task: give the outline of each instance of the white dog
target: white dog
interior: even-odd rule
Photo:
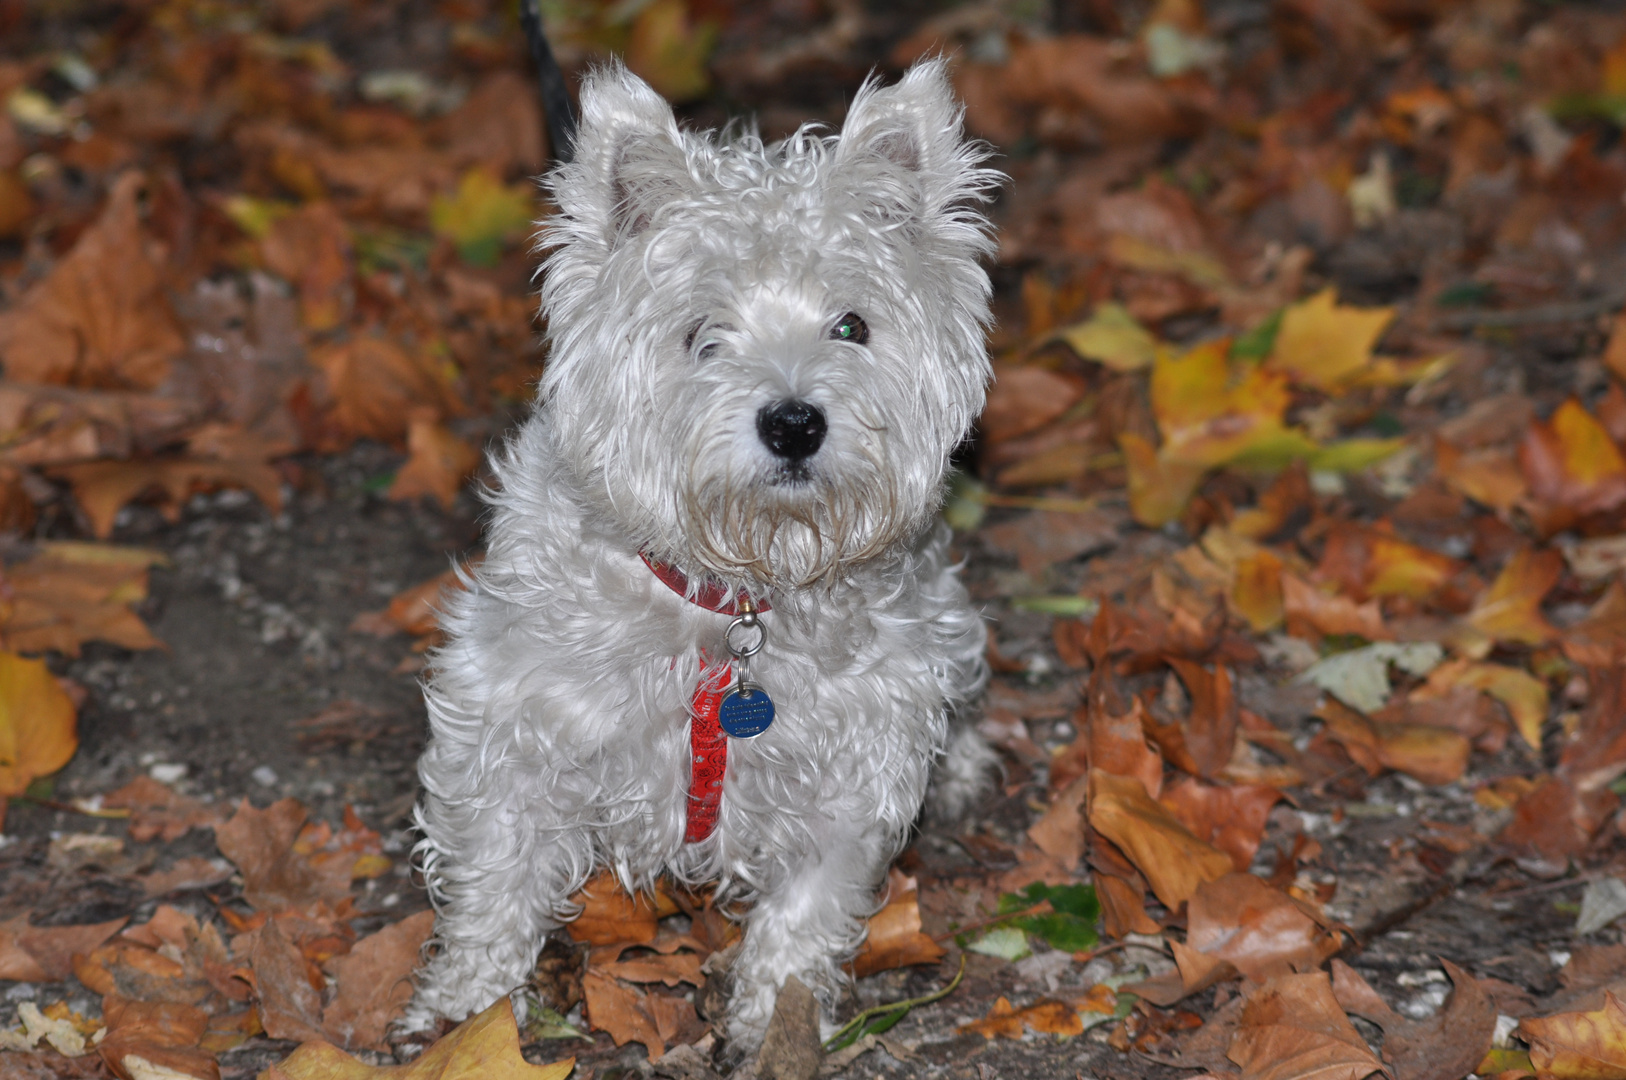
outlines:
[[[792,974],[814,988],[829,1015],[886,869],[923,805],[933,761],[946,755],[936,797],[953,814],[975,794],[993,755],[968,726],[949,727],[985,681],[983,626],[946,556],[946,528],[936,521],[949,459],[984,404],[989,283],[978,261],[992,246],[979,205],[997,181],[962,130],[942,62],[917,64],[897,86],[862,89],[837,137],[807,127],[780,143],[681,130],[661,97],[618,66],[586,79],[576,159],[545,179],[559,212],[545,223],[541,305],[551,349],[534,414],[498,458],[487,558],[448,607],[426,695],[432,738],[422,760],[421,855],[438,912],[435,954],[422,973],[407,1028],[477,1012],[525,981],[547,932],[574,916],[568,899],[597,866],[611,866],[629,888],[647,887],[664,872],[688,883],[719,879],[727,896],[751,901],[725,1029],[736,1051],[760,1044],[780,985]]]

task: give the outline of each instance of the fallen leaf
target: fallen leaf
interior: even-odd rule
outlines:
[[[642,8],[631,26],[627,42],[626,59],[629,68],[647,81],[666,99],[676,104],[704,96],[711,84],[708,62],[717,34],[717,26],[708,20],[693,22],[687,0],[656,0]]]
[[[1201,465],[1167,459],[1147,440],[1131,431],[1119,435],[1119,443],[1125,458],[1130,508],[1135,521],[1150,528],[1159,528],[1177,519],[1184,510],[1206,472],[1206,468]]]
[[[1520,550],[1510,559],[1496,579],[1477,600],[1465,619],[1467,624],[1497,641],[1536,645],[1552,640],[1558,634],[1541,613],[1541,605],[1546,595],[1557,583],[1563,572],[1564,560],[1558,551],[1525,549]]]
[[[295,799],[283,798],[262,811],[251,806],[245,797],[230,820],[215,827],[217,845],[222,854],[237,866],[245,878],[244,897],[253,907],[264,910],[299,907],[317,900],[338,901],[349,896],[354,860],[318,861],[294,850],[309,811]]]
[[[104,539],[112,534],[118,513],[129,502],[150,493],[158,493],[162,512],[171,521],[178,520],[182,506],[195,494],[235,489],[252,491],[273,514],[281,509],[281,477],[262,462],[226,461],[191,458],[170,458],[140,461],[95,461],[58,467],[50,472],[69,483],[97,538]]]
[[[1076,869],[1083,855],[1086,842],[1083,808],[1088,790],[1088,777],[1078,776],[1057,794],[1044,814],[1028,830],[1028,836],[1040,850],[1057,859],[1069,870]]]
[[[130,840],[141,843],[157,840],[162,843],[170,843],[194,828],[211,828],[224,818],[219,810],[177,793],[171,788],[143,774],[103,797],[102,806],[111,809],[128,809],[130,813],[128,827]]]
[[[467,171],[460,179],[455,194],[436,196],[430,208],[430,222],[435,231],[453,241],[464,261],[479,266],[491,266],[497,262],[504,244],[520,237],[530,225],[536,211],[533,186],[525,183],[506,185],[486,168],[478,166]]]
[[[998,364],[988,392],[987,404],[978,422],[987,445],[994,446],[1043,427],[1064,413],[1082,398],[1085,389],[1076,381],[1041,367],[1029,365]]]
[[[1151,366],[1156,357],[1156,338],[1120,304],[1109,301],[1096,308],[1089,320],[1056,331],[1056,337],[1063,341],[1081,357],[1099,362],[1109,368],[1122,372],[1138,370]]]
[[[854,976],[861,978],[874,973],[912,965],[936,963],[946,951],[921,929],[921,918],[918,902],[918,885],[915,878],[905,876],[895,868],[889,870],[886,904],[869,919],[866,940],[852,962]]]
[[[1224,786],[1206,783],[1189,776],[1182,776],[1166,786],[1157,800],[1170,809],[1192,834],[1229,855],[1237,871],[1246,871],[1254,860],[1271,808],[1283,797],[1276,788],[1258,784],[1240,784]]]
[[[1273,977],[1248,996],[1239,1026],[1227,1056],[1242,1069],[1242,1080],[1362,1080],[1376,1072],[1390,1072],[1372,1053],[1337,1003],[1325,972]]]
[[[659,918],[676,913],[680,910],[664,890],[658,889],[653,896],[641,892],[635,896],[626,892],[612,871],[606,870],[599,873],[571,898],[571,904],[581,905],[581,913],[565,927],[574,941],[598,945],[650,942],[657,937]]]
[[[312,355],[312,363],[324,373],[334,402],[334,419],[351,436],[372,438],[397,446],[406,438],[412,419],[426,414],[438,416],[456,413],[460,408],[452,387],[450,374],[421,352],[409,353],[391,340],[373,335],[360,335],[347,342],[320,349]]]
[[[410,500],[429,494],[450,510],[464,481],[479,462],[479,453],[465,441],[431,418],[415,417],[411,422],[407,435],[409,461],[399,470],[387,496],[396,500]]]
[[[1207,468],[1232,462],[1279,437],[1284,430],[1283,419],[1290,397],[1286,380],[1278,374],[1253,365],[1234,364],[1229,357],[1227,340],[1219,339],[1201,344],[1178,356],[1167,352],[1160,353],[1152,370],[1150,386],[1151,406],[1164,442],[1158,454],[1168,462]]]
[[[1539,748],[1541,744],[1541,728],[1547,717],[1549,702],[1548,690],[1543,682],[1524,670],[1501,665],[1477,663],[1464,660],[1453,660],[1445,663],[1429,674],[1426,689],[1430,694],[1442,694],[1454,687],[1465,686],[1476,688],[1498,701],[1508,710],[1516,728],[1529,747]]]
[[[1238,707],[1229,671],[1221,664],[1211,670],[1193,662],[1172,658],[1168,662],[1185,684],[1191,700],[1191,708],[1185,723],[1185,742],[1200,776],[1210,778],[1216,776],[1232,759],[1239,718]]]
[[[981,536],[991,547],[1016,554],[1019,568],[1025,573],[1036,576],[1052,565],[1068,561],[1112,547],[1118,542],[1122,516],[1104,512],[1075,513],[1038,511],[981,529]]]
[[[1452,1080],[1472,1072],[1490,1049],[1498,1012],[1486,993],[1471,975],[1446,960],[1441,961],[1455,988],[1450,1001],[1434,1015],[1422,1020],[1407,1019],[1394,1012],[1353,969],[1335,959],[1332,964],[1332,988],[1340,1007],[1381,1027],[1384,1032],[1383,1057],[1392,1066],[1396,1080]]]
[[[71,759],[78,746],[76,707],[43,661],[26,659],[9,652],[0,652],[0,826],[3,826],[6,799],[23,793],[36,778],[57,772]]]
[[[86,543],[60,542],[43,546],[33,558],[6,568],[12,603],[0,626],[0,633],[12,650],[34,652],[53,650],[77,657],[84,642],[101,639],[131,650],[155,649],[161,645],[132,607],[148,598],[148,566],[168,562],[161,554],[145,549]]]
[[[58,982],[72,974],[72,959],[74,955],[93,951],[125,925],[127,917],[96,924],[36,927],[31,924],[26,913],[0,923],[0,979],[24,982]]]
[[[453,568],[397,594],[383,611],[362,613],[352,622],[350,630],[382,636],[403,632],[416,637],[434,632],[438,626],[438,614],[446,593],[463,588],[463,576],[479,562],[475,559],[462,566]]]
[[[72,964],[75,976],[84,986],[104,996],[114,995],[131,1000],[166,1001],[196,1006],[211,1014],[227,1013],[248,1000],[250,992],[213,923],[203,923],[171,906],[159,905],[149,922],[130,928],[89,953],[73,955]]]
[[[1606,992],[1604,1007],[1594,1011],[1562,1013],[1542,1018],[1526,1018],[1520,1022],[1520,1033],[1530,1044],[1531,1060],[1539,1077],[1551,1077],[1555,1080],[1623,1080],[1626,1076],[1626,1005],[1612,992]]]
[[[1335,389],[1370,363],[1374,346],[1393,318],[1393,308],[1363,308],[1337,304],[1335,289],[1328,288],[1310,298],[1288,307],[1284,312],[1268,363],[1272,368],[1286,373],[1300,384],[1328,391]]]
[[[420,961],[423,947],[434,927],[434,911],[422,911],[358,940],[348,953],[332,959],[327,967],[335,982],[335,995],[322,1012],[322,1027],[328,1039],[346,1048],[362,1047],[383,1051],[387,1029],[405,1008],[413,993],[411,976]]]
[[[1510,514],[1524,499],[1528,490],[1524,472],[1514,453],[1498,448],[1463,451],[1442,439],[1435,444],[1435,468],[1438,475],[1453,489],[1504,516]]]
[[[1239,872],[1199,884],[1188,907],[1187,947],[1228,962],[1249,979],[1257,982],[1315,967],[1340,948],[1339,936],[1328,933],[1288,897],[1250,874]]]
[[[209,1027],[209,1016],[200,1009],[183,1003],[133,1000],[114,997],[104,1003],[104,1018],[108,1026],[107,1034],[98,1047],[99,1053],[114,1074],[126,1080],[187,1077],[199,1080],[219,1080],[221,1074],[214,1055],[197,1046]]]
[[[1390,694],[1388,669],[1391,664],[1413,675],[1422,676],[1433,670],[1443,659],[1444,650],[1433,642],[1405,643],[1379,642],[1330,656],[1319,661],[1298,675],[1295,681],[1316,686],[1332,694],[1347,705],[1366,713],[1375,712],[1383,706]]]
[[[1213,880],[1233,871],[1230,857],[1193,836],[1170,811],[1153,800],[1139,780],[1107,773],[1092,767],[1090,774],[1089,824],[1118,847],[1144,876],[1161,903],[1172,910],[1191,898],[1201,882]]]
[[[328,201],[314,201],[273,219],[260,243],[261,255],[267,268],[295,286],[299,297],[301,319],[306,329],[317,333],[333,330],[344,323],[353,300],[353,256],[349,226],[336,208]]]
[[[610,977],[590,970],[583,977],[587,1019],[593,1029],[607,1031],[618,1046],[634,1041],[642,1043],[647,1049],[650,1060],[657,1060],[665,1053],[665,1043],[647,1003],[647,994]]]
[[[365,1064],[325,1041],[309,1041],[262,1074],[263,1080],[448,1080],[465,1077],[487,1080],[567,1080],[575,1067],[574,1057],[543,1066],[530,1065],[521,1055],[518,1030],[510,1003],[505,995],[483,1012],[460,1025],[408,1064],[382,1067]]]
[[[70,385],[87,388],[155,388],[168,376],[172,361],[186,346],[164,292],[164,266],[141,227],[138,198],[146,180],[133,171],[115,180],[100,218],[80,236],[73,249],[7,311],[0,314],[0,354],[7,378],[16,382]]]
[[[1626,459],[1601,424],[1574,399],[1567,399],[1547,422],[1533,422],[1519,448],[1519,458],[1528,483],[1531,500],[1578,516],[1610,510],[1626,502]],[[1559,517],[1550,523],[1549,533],[1565,526],[1572,518]]]
[[[1359,603],[1348,597],[1322,591],[1294,573],[1284,572],[1281,576],[1283,603],[1288,631],[1293,636],[1315,640],[1322,636],[1338,636],[1351,635],[1370,641],[1385,641],[1393,636],[1384,623],[1381,610],[1375,600]]]
[[[1077,1009],[1066,1002],[1049,999],[1042,999],[1020,1010],[1015,1009],[1006,997],[1000,995],[984,1018],[961,1025],[958,1031],[983,1035],[985,1039],[1002,1038],[1020,1040],[1026,1030],[1066,1037],[1080,1034],[1086,1029]]]
[[[1386,532],[1340,521],[1329,530],[1318,574],[1323,580],[1336,581],[1341,589],[1361,601],[1369,597],[1405,596],[1414,599],[1426,599],[1440,590],[1462,570],[1462,564],[1447,556],[1405,542]]]
[[[1609,668],[1626,660],[1626,586],[1620,579],[1611,583],[1583,619],[1565,629],[1562,644],[1565,655],[1574,663],[1593,668]]]
[[[1254,553],[1239,558],[1235,564],[1234,581],[1228,598],[1233,611],[1242,617],[1256,633],[1266,632],[1279,626],[1285,618],[1285,606],[1282,579],[1284,564],[1280,558],[1268,550],[1261,549]]]

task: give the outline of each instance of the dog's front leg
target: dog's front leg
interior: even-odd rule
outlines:
[[[753,1051],[762,1041],[780,986],[792,974],[815,991],[825,1020],[829,1021],[846,978],[840,964],[858,948],[866,929],[866,920],[876,907],[876,889],[898,845],[871,822],[824,821],[819,824],[813,845],[788,867],[777,883],[761,892],[748,916],[745,936],[732,969],[733,986],[726,1033],[737,1051]]]
[[[434,941],[439,950],[419,974],[417,991],[401,1026],[408,1031],[428,1029],[438,1016],[458,1021],[489,1006],[527,980],[547,932],[559,923],[558,915],[576,878],[592,857],[581,832],[564,829],[548,808],[521,794],[530,790],[522,777],[489,776],[480,797],[455,802],[430,794],[420,812],[424,869],[438,907]]]

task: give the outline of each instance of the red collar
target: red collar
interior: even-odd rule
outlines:
[[[673,591],[691,602],[714,612],[729,615],[744,614],[739,602],[743,598],[747,600],[760,612],[771,610],[770,604],[764,599],[753,598],[746,594],[737,592],[731,595],[727,587],[713,579],[704,580],[698,586],[691,588],[691,582],[685,573],[673,565],[656,560],[644,552],[640,552],[640,557],[657,577]]]

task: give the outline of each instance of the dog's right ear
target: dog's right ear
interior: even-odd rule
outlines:
[[[588,73],[580,89],[581,114],[573,164],[560,171],[556,192],[567,213],[601,223],[606,244],[613,246],[644,231],[666,203],[686,192],[694,182],[671,106],[647,84],[617,61]]]

